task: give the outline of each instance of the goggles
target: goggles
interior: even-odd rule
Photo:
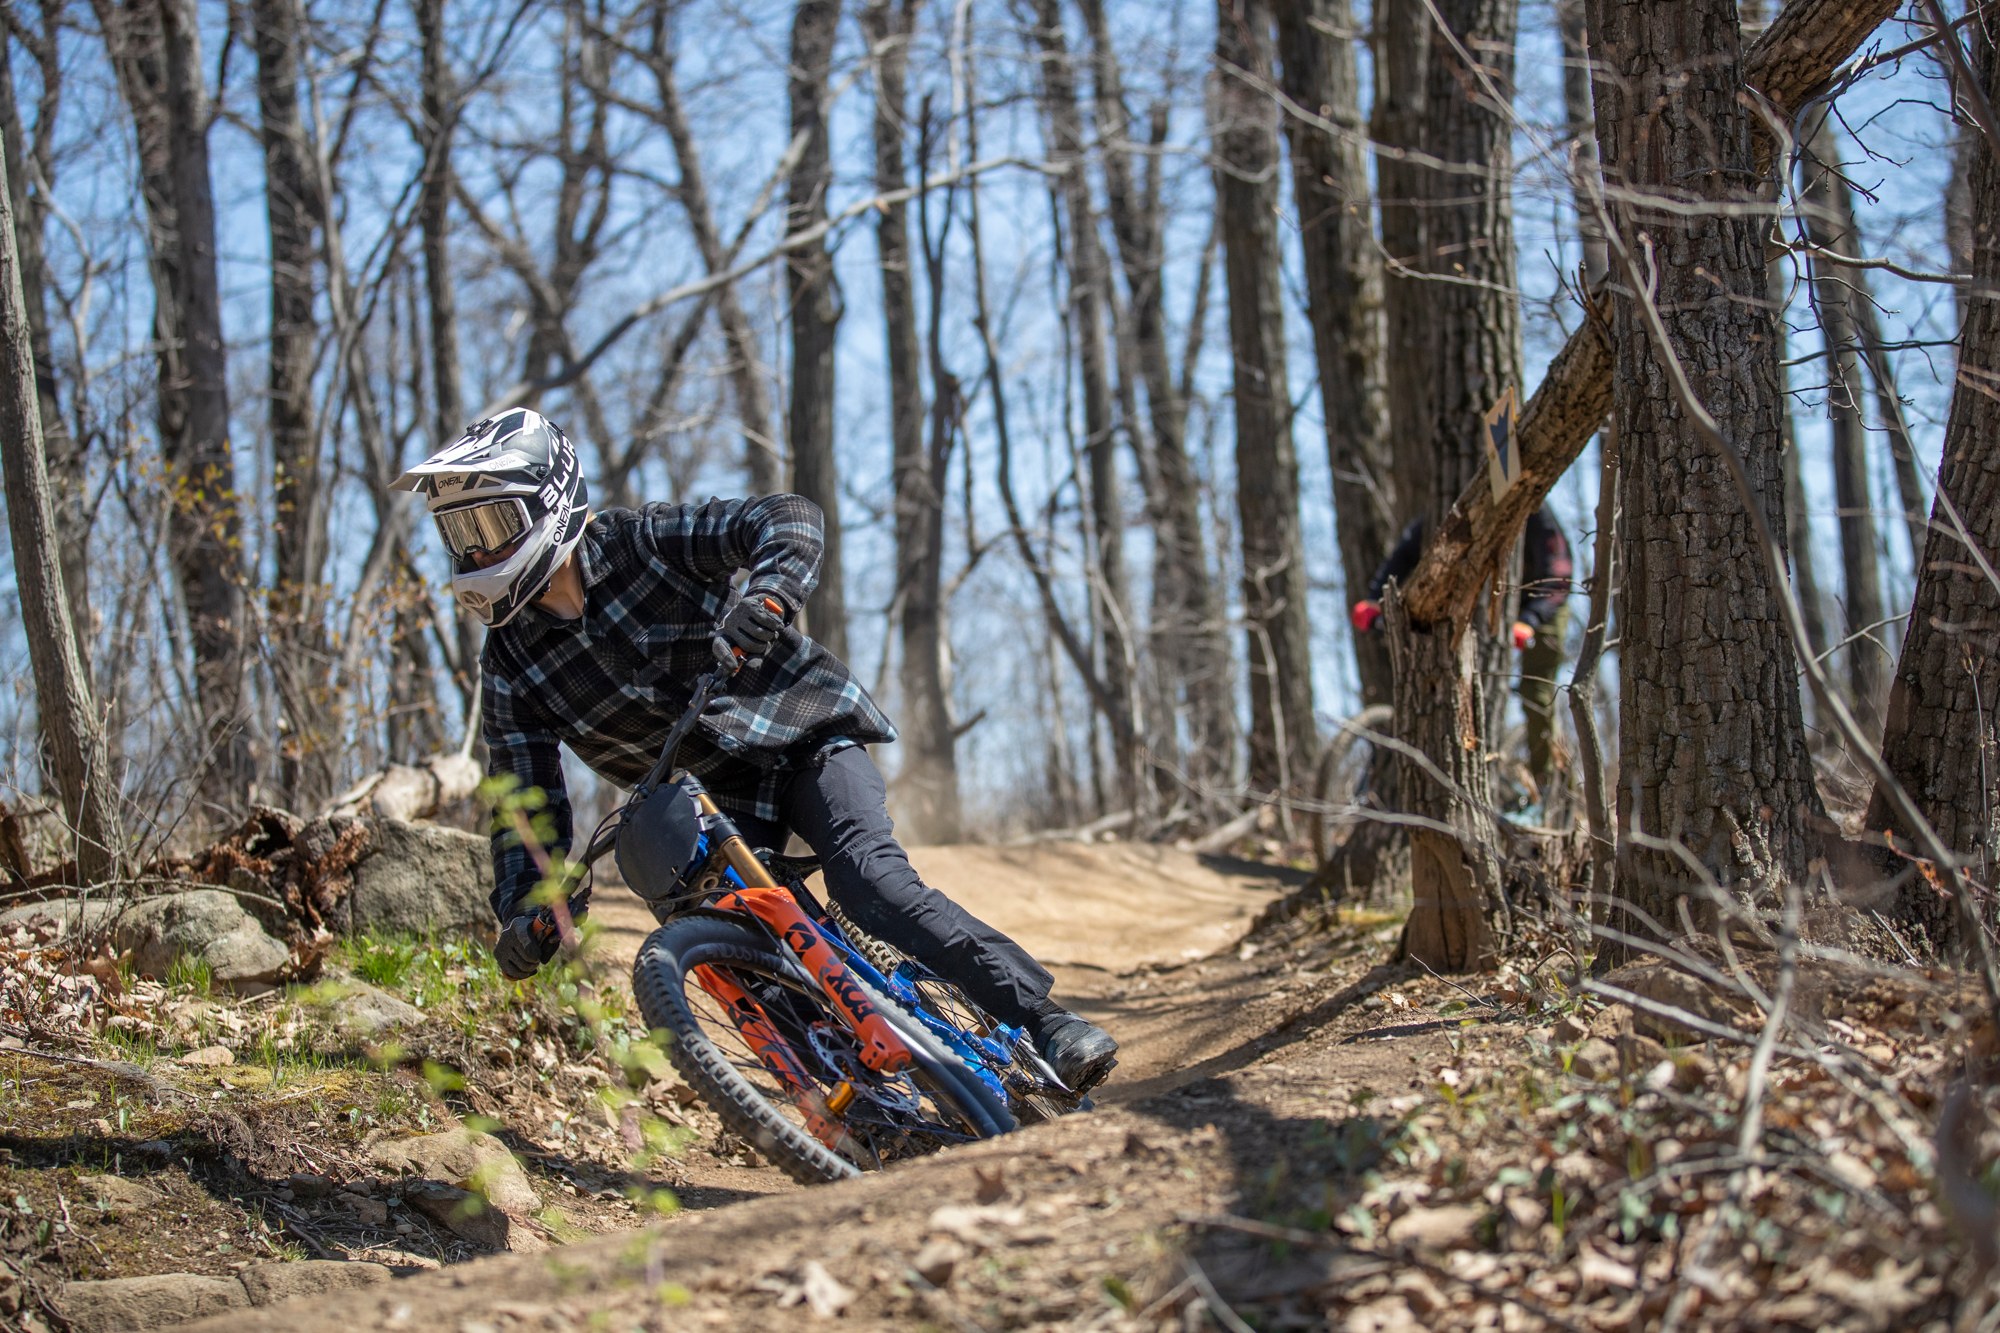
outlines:
[[[518,497],[506,497],[436,512],[434,516],[448,551],[457,560],[475,553],[497,554],[521,538],[531,526],[525,501]]]

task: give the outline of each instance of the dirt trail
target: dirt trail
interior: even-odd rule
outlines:
[[[335,1308],[292,1302],[185,1327],[191,1330],[258,1329],[343,1333],[360,1328],[486,1330],[794,1326],[837,1312],[844,1328],[1154,1328],[1185,1299],[1194,1271],[1230,1291],[1306,1291],[1339,1276],[1311,1252],[1276,1257],[1265,1239],[1202,1229],[1200,1219],[1254,1207],[1321,1226],[1339,1205],[1328,1186],[1379,1155],[1378,1119],[1352,1110],[1405,1101],[1446,1049],[1445,1022],[1397,1023],[1379,992],[1401,977],[1378,965],[1394,927],[1357,923],[1337,932],[1243,941],[1259,910],[1290,887],[1285,872],[1147,848],[1050,846],[1019,848],[929,848],[914,854],[929,878],[1051,961],[1063,997],[1119,1034],[1125,1058],[1096,1111],[833,1186],[797,1190],[771,1170],[686,1165],[685,1212],[643,1230],[579,1243],[545,1254],[504,1255],[352,1293]],[[596,909],[614,950],[635,951],[649,923],[636,907],[609,894]]]

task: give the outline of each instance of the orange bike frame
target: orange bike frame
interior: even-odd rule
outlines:
[[[760,1062],[778,1078],[805,1119],[809,1131],[822,1142],[838,1151],[849,1151],[855,1147],[852,1137],[830,1115],[825,1097],[799,1063],[792,1049],[757,1001],[724,971],[702,966],[692,970],[693,979],[722,1005],[726,1013]]]
[[[746,887],[723,895],[715,903],[720,910],[746,912],[763,922],[804,964],[860,1042],[860,1059],[871,1070],[891,1076],[903,1072],[914,1062],[910,1049],[864,992],[835,949],[822,936],[791,894],[777,884],[740,835],[732,834],[723,840],[718,851]],[[697,806],[705,817],[721,813],[706,791],[697,794]]]

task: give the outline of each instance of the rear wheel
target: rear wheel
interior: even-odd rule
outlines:
[[[1386,732],[1394,716],[1389,705],[1374,705],[1341,722],[1339,730],[1323,747],[1315,774],[1312,809],[1309,816],[1309,833],[1314,847],[1316,868],[1324,872],[1358,820],[1356,810],[1369,800],[1377,774],[1376,751],[1372,736]]]
[[[649,1028],[669,1034],[668,1058],[727,1125],[803,1184],[835,1180],[954,1143],[990,1137],[1016,1127],[1011,1114],[964,1065],[894,1001],[856,979],[864,995],[879,1009],[914,1056],[912,1067],[893,1077],[868,1069],[860,1059],[858,1044],[832,1013],[825,996],[801,977],[799,963],[754,926],[714,916],[683,917],[654,932],[642,946],[634,970],[635,995]]]

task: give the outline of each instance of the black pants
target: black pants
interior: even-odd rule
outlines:
[[[781,807],[788,829],[801,837],[821,860],[824,883],[832,900],[862,929],[961,987],[973,1000],[1003,1022],[1022,1027],[1047,1003],[1053,979],[1022,947],[923,882],[893,834],[883,777],[863,748],[853,747],[801,768],[782,792]],[[786,830],[754,817],[733,815],[738,828],[752,845],[782,849]]]

